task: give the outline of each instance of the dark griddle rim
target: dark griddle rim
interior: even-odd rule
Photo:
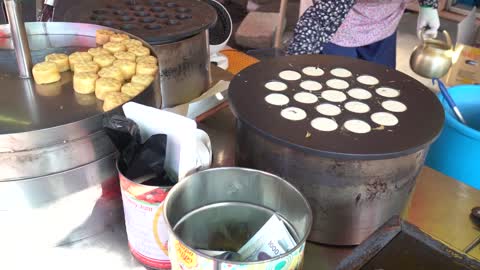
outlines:
[[[263,79],[256,80],[248,76],[248,72],[252,73],[265,66],[272,67],[278,61],[285,61],[286,58],[294,58],[294,62],[308,61],[303,66],[313,65],[311,62],[316,58],[321,57],[322,61],[332,67],[341,67],[341,64],[337,66],[336,62],[345,63],[350,63],[353,61],[360,66],[386,70],[393,73],[393,70],[387,69],[383,66],[361,60],[353,59],[345,57],[318,55],[308,55],[306,56],[286,56],[259,62],[245,69],[235,76],[230,85],[229,90],[229,98],[230,108],[238,120],[256,132],[286,146],[321,156],[343,159],[364,160],[375,160],[393,158],[410,154],[426,148],[440,135],[444,122],[444,117],[443,108],[434,93],[417,81],[410,77],[402,73],[395,71],[403,79],[409,79],[405,82],[412,84],[416,87],[420,87],[430,96],[433,108],[438,114],[436,119],[432,120],[432,130],[428,136],[424,136],[418,143],[412,144],[397,151],[364,152],[359,153],[344,151],[332,151],[311,147],[290,141],[283,136],[277,136],[265,130],[265,126],[259,127],[256,120],[252,120],[252,113],[248,117],[237,106],[238,100],[244,99],[251,93],[247,93],[248,89],[252,88],[250,84],[255,81],[259,84],[264,83]],[[378,84],[374,88],[384,86]],[[322,91],[327,89],[323,83],[324,87]],[[286,66],[282,69],[289,69]],[[288,84],[290,82],[282,81]],[[271,71],[264,71],[266,73]]]

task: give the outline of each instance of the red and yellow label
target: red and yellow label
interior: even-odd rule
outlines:
[[[192,268],[196,266],[197,264],[197,259],[196,254],[180,243],[179,241],[175,240],[175,254],[179,262],[188,268]]]

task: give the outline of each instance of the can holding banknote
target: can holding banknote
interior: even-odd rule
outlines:
[[[241,168],[216,168],[196,173],[184,179],[169,192],[164,205],[164,215],[169,233],[168,253],[173,270],[233,270],[237,269],[250,270],[258,269],[285,270],[301,269],[305,244],[312,222],[312,213],[307,201],[299,191],[286,181],[274,175],[260,171]]]

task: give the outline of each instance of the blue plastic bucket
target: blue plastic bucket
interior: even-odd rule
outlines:
[[[459,122],[443,97],[439,94],[439,98],[444,108],[446,119],[444,128],[437,141],[432,144],[426,162],[427,165],[451,177],[477,189],[480,189],[480,85],[463,85],[450,88],[448,91],[457,105],[464,117],[468,125],[467,126]]]

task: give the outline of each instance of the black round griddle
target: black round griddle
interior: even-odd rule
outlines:
[[[217,17],[215,9],[205,2],[196,0],[128,0],[112,1],[100,0],[98,1],[86,0],[73,5],[65,12],[63,17],[65,21],[78,22],[93,23],[123,30],[139,37],[153,45],[175,42],[199,33],[213,25],[216,21]]]
[[[362,159],[376,159],[391,158],[412,153],[432,142],[439,134],[444,122],[444,114],[442,106],[435,95],[426,87],[412,78],[402,73],[384,66],[356,59],[336,56],[315,55],[278,57],[258,63],[238,73],[230,84],[229,97],[231,107],[238,119],[257,131],[277,141],[293,147],[327,156],[355,158]],[[391,99],[404,103],[407,107],[406,112],[392,113],[398,118],[399,122],[396,126],[388,127],[383,127],[376,124],[369,118],[373,112],[389,112],[381,107],[381,102],[389,99],[374,93],[377,87],[390,87],[400,91],[400,96]],[[328,72],[335,68],[346,68],[352,72],[353,76],[346,78],[338,78],[348,82],[351,86],[345,90],[338,90],[345,93],[348,97],[346,101],[339,103],[328,102],[320,97],[321,93],[329,88],[326,84],[327,80],[337,78]],[[312,80],[320,82],[323,87],[320,91],[311,92],[319,97],[319,101],[313,105],[300,103],[294,100],[294,94],[304,90],[300,88],[299,83],[303,80]],[[310,121],[318,117],[327,117],[335,120],[339,126],[335,131],[329,132],[319,131],[311,127]],[[371,132],[363,134],[352,133],[343,127],[343,123],[350,119],[357,119],[365,121],[373,128]],[[291,121],[284,118],[280,115],[281,110],[293,106],[306,110],[307,118],[300,121]],[[332,117],[325,116],[316,111],[315,107],[324,102],[335,104],[339,104],[342,111],[340,115]],[[370,105],[370,112],[362,114],[353,113],[346,110],[343,106],[347,101],[359,101]],[[266,103],[264,97],[270,93],[280,93],[289,97],[290,101],[286,106],[276,106]],[[362,88],[369,91],[374,96],[367,100],[357,100],[349,96],[346,92],[353,88]],[[264,84],[272,80],[282,81],[288,85],[288,90],[277,92],[266,89]],[[277,76],[283,70],[293,70],[302,74],[302,78],[297,81],[286,81]],[[371,75],[380,80],[380,84],[373,86],[363,85],[355,80],[360,75]],[[300,72],[306,66],[316,66],[324,70],[325,74],[319,77],[311,77]]]

